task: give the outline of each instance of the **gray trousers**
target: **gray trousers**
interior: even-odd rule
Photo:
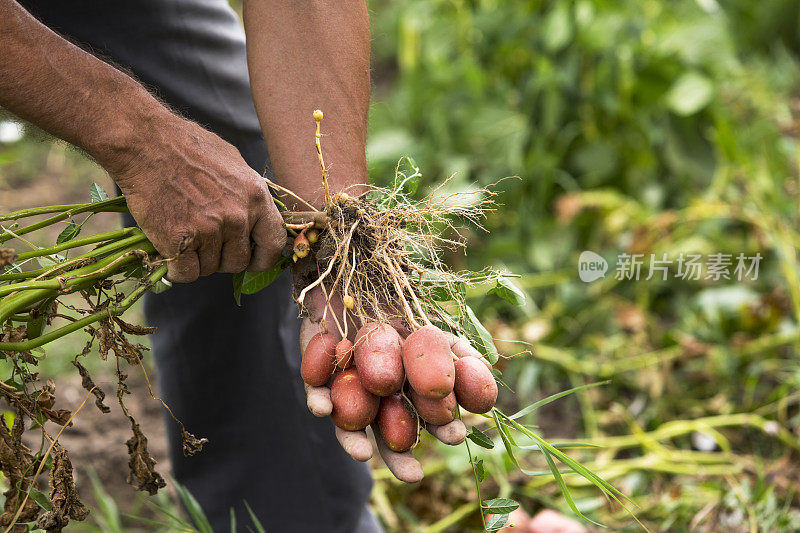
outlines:
[[[374,532],[382,531],[365,505],[372,485],[367,467],[350,459],[337,443],[330,420],[314,418],[306,408],[299,368],[298,320],[296,306],[291,302],[287,275],[256,295],[243,296],[241,308],[235,305],[230,275],[211,275],[189,285],[177,285],[167,292],[145,298],[145,311],[149,323],[159,327],[152,340],[162,396],[191,433],[210,439],[203,452],[184,458],[176,425],[166,420],[174,478],[189,489],[202,506],[216,532],[229,530],[230,508],[234,509],[242,527],[249,521],[244,502],[249,504],[269,533]],[[95,53],[131,71],[147,87],[178,112],[210,129],[237,147],[249,165],[260,172],[268,165],[268,158],[251,97],[245,57],[244,35],[238,19],[225,0],[20,0],[21,4],[55,31]]]

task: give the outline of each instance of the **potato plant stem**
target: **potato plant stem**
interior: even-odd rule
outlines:
[[[67,266],[67,264],[83,259],[100,257],[106,254],[111,253],[134,244],[146,242],[147,238],[141,231],[136,228],[131,228],[131,236],[105,244],[90,251],[75,257],[71,260],[55,266]],[[0,275],[0,281],[7,281],[34,278],[48,273],[54,270],[54,267],[44,267],[39,269],[23,272],[18,272],[8,273]]]
[[[4,294],[8,295],[0,300],[0,325],[12,315],[32,304],[45,298],[57,295],[60,291],[71,292],[92,286],[98,280],[126,270],[130,264],[138,260],[137,256],[132,254],[127,257],[122,257],[129,252],[139,249],[151,254],[155,251],[150,243],[141,243],[122,250],[118,253],[102,259],[96,263],[69,272],[69,276],[64,277],[63,281],[57,279],[28,282],[24,282],[0,287],[0,296]],[[12,291],[19,294],[9,295]],[[110,266],[114,267],[110,270],[106,268]],[[77,276],[89,275],[85,277],[77,277]],[[117,263],[117,259],[123,259]]]
[[[158,281],[167,273],[167,265],[163,264],[147,277],[145,282],[141,284],[123,299],[119,304],[111,305],[105,309],[91,314],[55,330],[49,332],[38,337],[21,342],[9,343],[0,343],[0,351],[27,351],[44,345],[68,334],[79,330],[93,323],[109,317],[121,315],[129,308]]]
[[[45,214],[71,212],[73,215],[82,212],[98,210],[99,211],[105,211],[107,207],[112,208],[126,205],[123,197],[116,197],[104,201],[79,204],[45,206],[41,207],[29,208],[5,214],[0,216],[0,222],[4,221],[17,220],[23,218]]]
[[[14,232],[17,236],[29,233],[67,219],[75,215],[87,212],[128,212],[127,208],[124,204],[124,198],[119,197],[111,199],[92,203],[81,204],[77,204],[72,208],[56,215],[19,229]],[[0,243],[10,240],[15,237],[7,233],[0,235]],[[21,211],[4,216],[3,220],[7,220]]]
[[[48,256],[64,250],[105,241],[109,241],[127,237],[142,232],[136,228],[130,227],[84,237],[82,238],[77,238],[46,248],[41,248],[35,251],[20,253],[17,257],[17,261],[22,261],[34,257]]]

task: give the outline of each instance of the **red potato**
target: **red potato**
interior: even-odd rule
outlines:
[[[419,415],[423,420],[431,424],[439,426],[450,422],[455,419],[457,402],[454,392],[452,392],[443,398],[434,400],[422,396],[412,388],[410,394],[411,400]]]
[[[385,443],[391,450],[400,453],[411,449],[417,441],[418,431],[418,420],[405,404],[401,396],[397,394],[381,398],[377,419],[378,427]]]
[[[503,533],[532,533],[532,530],[529,531],[529,524],[531,521],[531,517],[520,507],[511,512],[508,517],[507,525],[500,529],[499,531]],[[486,515],[486,521],[488,522],[493,515]],[[552,530],[556,532],[561,530]]]
[[[351,368],[338,373],[333,381],[331,388],[331,401],[333,405],[331,417],[335,425],[343,430],[354,431],[365,429],[375,418],[379,408],[380,399],[364,388],[355,369]]]
[[[496,402],[498,391],[497,384],[491,372],[484,363],[474,357],[464,357],[455,362],[455,373],[456,377],[454,390],[458,403],[469,412],[480,414],[490,411]]]
[[[403,384],[404,376],[401,347],[402,340],[399,334],[390,326],[386,324],[370,323],[361,328],[356,335],[354,352],[356,365],[361,381],[367,390],[379,396],[387,396],[398,391]]]
[[[335,348],[335,364],[338,369],[347,369],[352,365],[353,359],[353,344],[350,340],[345,338],[340,341],[337,344]]]
[[[468,340],[462,338],[450,333],[451,347],[452,352],[459,358],[468,357],[474,357],[480,360],[491,370],[492,365],[481,353],[470,344]]]
[[[314,335],[310,340],[303,355],[301,366],[301,376],[304,382],[311,386],[319,387],[327,383],[334,371],[335,361],[335,353],[337,341],[333,335],[320,332]]]
[[[421,328],[408,336],[404,342],[402,351],[403,363],[409,383],[418,394],[426,398],[435,400],[443,398],[453,391],[455,376],[453,357],[447,335],[437,327],[429,325]]]

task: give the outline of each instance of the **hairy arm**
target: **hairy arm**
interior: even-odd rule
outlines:
[[[235,148],[201,127],[174,114],[149,94],[146,89],[129,76],[70,43],[45,27],[13,0],[0,0],[0,105],[41,128],[83,149],[108,171],[125,195],[132,214],[159,252],[168,258],[176,255],[182,242],[189,247],[169,264],[169,277],[174,281],[191,281],[200,276],[219,271],[264,270],[272,266],[280,255],[286,237],[281,218],[259,174],[248,167]],[[256,246],[251,253],[251,237]]]
[[[0,0],[0,50],[0,104],[17,115],[56,136],[84,149],[102,165],[111,168],[124,167],[134,155],[137,142],[138,124],[159,122],[169,117],[169,112],[154,99],[145,89],[131,78],[63,39],[37,21],[13,0]]]
[[[324,194],[314,142],[315,123],[311,116],[315,109],[323,110],[323,150],[332,192],[351,187],[350,193],[361,193],[357,185],[367,181],[365,149],[367,120],[370,92],[370,28],[365,0],[244,0],[244,20],[247,37],[248,64],[255,104],[267,145],[276,181],[320,207]]]

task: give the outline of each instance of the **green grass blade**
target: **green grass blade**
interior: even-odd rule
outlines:
[[[189,491],[189,490],[173,480],[173,482],[180,497],[196,528],[202,533],[214,533],[209,521],[208,520],[199,503]]]
[[[170,518],[174,523],[184,527],[186,531],[197,531],[195,527],[173,513],[166,508],[151,501],[149,503],[163,514]]]
[[[515,420],[551,402],[576,392],[586,389],[608,384],[610,380],[604,380],[606,381],[597,382],[572,388],[555,394],[538,401],[532,404],[512,415],[506,417],[512,420]]]
[[[171,531],[172,530],[177,530],[186,533],[194,533],[197,531],[195,529],[188,525],[182,528],[174,523],[166,523],[148,519],[135,515],[127,514],[125,516],[130,519],[140,522],[152,525],[160,526],[166,528]]]
[[[558,485],[562,495],[570,508],[576,515],[598,526],[602,527],[602,525],[584,516],[577,507],[565,482],[551,455],[547,450],[543,448],[542,453]]]
[[[252,510],[247,501],[244,501],[245,506],[253,523],[253,524],[256,529],[257,533],[266,533],[266,531],[260,522],[258,518]]]

